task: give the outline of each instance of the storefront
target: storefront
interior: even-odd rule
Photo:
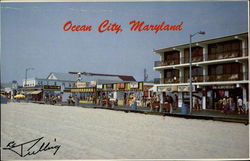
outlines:
[[[93,103],[94,99],[96,99],[97,92],[96,87],[87,87],[83,88],[68,88],[64,90],[64,93],[68,93],[67,95],[68,97],[71,96],[75,99],[79,100],[79,103],[86,103],[88,104]],[[67,99],[66,96],[64,100]]]
[[[43,88],[43,101],[44,99],[45,103],[48,103],[52,101],[50,100],[56,98],[60,95],[61,97],[61,86],[51,85],[44,85]]]
[[[248,101],[249,103],[248,96],[249,98],[248,93],[249,92],[248,87],[246,84],[238,85],[238,86],[235,84],[231,84],[233,85],[220,85],[206,86],[206,97],[207,109],[210,109],[221,110],[222,107],[221,107],[220,103],[225,97],[226,99],[230,97],[233,99],[234,106],[237,106],[237,98],[239,97],[243,100],[243,104],[246,105]]]

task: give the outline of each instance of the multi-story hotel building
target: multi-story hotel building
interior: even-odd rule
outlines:
[[[199,97],[202,101],[202,109],[217,109],[218,100],[224,97],[232,97],[236,103],[237,96],[242,98],[245,105],[248,105],[249,87],[249,78],[248,74],[249,70],[248,51],[248,33],[240,33],[240,34],[223,37],[192,43],[192,73],[193,95]],[[189,44],[180,45],[154,50],[154,53],[159,54],[161,60],[155,62],[154,69],[160,73],[160,78],[156,78],[155,81],[158,92],[162,93],[164,92],[168,95],[174,96],[173,98],[177,101],[178,98],[178,104],[179,108],[186,99],[188,102],[189,92]]]

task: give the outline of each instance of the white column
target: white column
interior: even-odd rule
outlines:
[[[164,70],[160,70],[160,84],[164,84],[164,82],[162,82],[162,81],[164,77]]]
[[[203,96],[202,99],[202,109],[204,109],[205,111],[206,107],[206,96]]]
[[[247,80],[247,75],[248,69],[247,71],[248,66],[246,62],[242,62],[242,68],[243,76],[243,80]]]
[[[247,41],[244,39],[242,39],[242,56],[246,56],[247,54]]]
[[[183,64],[184,62],[184,49],[178,49],[180,58],[180,64]]]
[[[202,45],[203,49],[203,61],[207,61],[208,59],[208,45]]]
[[[179,70],[180,82],[180,83],[184,83],[184,68],[180,68]]]
[[[206,65],[204,66],[203,67],[203,81],[206,82],[206,78],[208,75],[208,66]]]
[[[242,101],[243,99],[243,104],[247,105],[246,104],[247,100],[247,91],[245,86],[243,86],[242,89],[243,94]]]
[[[178,107],[181,108],[182,108],[183,100],[183,94],[184,93],[180,92],[178,94]]]

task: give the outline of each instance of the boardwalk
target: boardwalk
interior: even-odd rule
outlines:
[[[1,105],[1,128],[2,143],[1,147],[5,147],[10,141],[14,141],[18,144],[42,137],[45,137],[31,149],[36,152],[43,142],[50,142],[50,146],[62,145],[54,156],[55,150],[42,151],[34,155],[27,156],[23,158],[11,151],[7,150],[2,150],[2,159],[126,159],[146,159],[144,158],[153,159],[167,159],[214,158],[249,158],[249,147],[248,130],[249,126],[237,123],[229,123],[204,120],[189,120],[181,118],[168,117],[131,113],[127,113],[120,111],[115,111],[77,107],[45,105],[21,103],[11,103]],[[29,151],[32,151],[27,149],[33,145],[29,143],[24,145],[23,153],[25,154]],[[14,149],[18,152],[18,146]]]

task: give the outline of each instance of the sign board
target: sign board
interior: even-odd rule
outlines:
[[[95,88],[72,88],[70,89],[65,89],[64,92],[74,92],[72,93],[77,92],[77,93],[80,92],[84,92],[82,93],[86,92],[85,93],[91,92],[95,92]]]
[[[212,89],[232,89],[236,88],[235,85],[216,85],[212,86]]]
[[[106,84],[106,89],[112,89],[112,84]]]
[[[61,86],[49,85],[44,85],[43,88],[44,90],[53,91],[60,91],[61,90]]]
[[[178,92],[189,92],[190,88],[189,87],[191,86],[178,86]],[[195,87],[193,84],[192,91],[194,92],[195,91]]]
[[[118,89],[124,89],[125,87],[125,83],[118,83],[117,86]]]
[[[157,91],[160,92],[170,92],[177,91],[177,86],[159,86],[158,88],[157,86]]]
[[[98,88],[96,89],[102,89],[103,88],[101,83],[100,85],[95,86]]]
[[[76,85],[77,88],[85,88],[86,86],[86,82],[77,82]]]
[[[95,87],[96,85],[96,81],[91,81],[90,83],[90,87]]]
[[[138,82],[131,82],[130,84],[130,88],[138,88],[139,87]]]

